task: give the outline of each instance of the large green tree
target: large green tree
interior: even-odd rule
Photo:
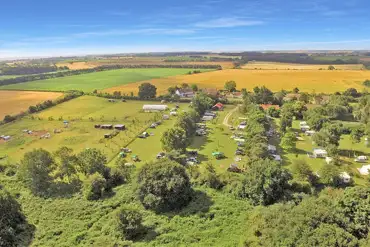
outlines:
[[[25,222],[25,218],[21,210],[21,206],[8,192],[1,188],[0,189],[0,246],[19,246],[15,243],[19,237],[17,236],[21,232],[24,227],[22,226]]]
[[[21,162],[20,167],[20,177],[24,182],[27,187],[36,195],[46,195],[50,192],[50,188],[53,182],[53,179],[51,175],[55,168],[55,161],[51,154],[47,151],[43,149],[37,149],[32,151],[25,154]]]
[[[188,144],[188,140],[186,134],[186,133],[182,128],[174,127],[176,128],[171,128],[166,130],[163,134],[161,140],[162,145],[164,150],[169,152],[170,151],[177,150],[181,152],[184,152]]]
[[[238,196],[244,198],[248,199],[255,205],[269,205],[274,203],[286,197],[287,193],[290,188],[289,181],[292,177],[290,173],[275,162],[266,159],[264,160],[259,160],[252,163],[250,165],[245,173],[245,176],[242,185],[238,189]]]
[[[143,83],[139,86],[139,90],[138,94],[139,98],[144,99],[149,99],[154,98],[156,97],[157,89],[155,86],[149,83]]]
[[[184,167],[173,161],[165,159],[153,163],[149,163],[143,166],[138,175],[137,181],[138,187],[138,191],[137,191],[139,199],[145,208],[159,212],[163,212],[172,210],[179,209],[188,204],[191,199],[192,194],[192,190],[189,177]]]
[[[236,82],[234,81],[227,81],[224,86],[224,89],[230,92],[234,92],[236,89]]]
[[[122,234],[123,237],[127,240],[133,240],[145,232],[145,228],[142,223],[143,223],[143,218],[141,213],[137,208],[131,207],[129,207],[125,206],[127,207],[122,207],[117,213],[116,217],[117,221],[117,228],[118,232]]]
[[[78,163],[80,171],[86,175],[90,175],[96,173],[101,173],[104,177],[107,170],[107,168],[105,165],[107,161],[107,159],[105,155],[99,150],[94,148],[89,148],[84,150],[80,153],[77,156]]]

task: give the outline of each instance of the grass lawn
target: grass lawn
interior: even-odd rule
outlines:
[[[81,90],[87,92],[91,92],[96,89],[98,90],[131,83],[153,79],[177,75],[184,75],[193,69],[182,69],[160,68],[151,68],[149,69],[123,69],[100,72],[57,78],[14,84],[2,86],[0,89],[31,90],[61,91],[76,90]]]
[[[155,113],[145,113],[141,111],[142,107],[146,102],[140,101],[119,102],[111,103],[106,99],[90,96],[83,96],[31,116],[12,123],[0,126],[0,135],[10,135],[12,140],[5,142],[0,142],[0,157],[7,155],[10,162],[18,162],[26,152],[33,150],[35,148],[44,148],[50,151],[54,151],[61,146],[67,146],[74,149],[77,152],[85,148],[96,148],[100,149],[111,159],[116,156],[120,149],[126,145],[156,119],[161,116]],[[111,139],[105,139],[104,134],[113,132],[113,130],[103,130],[94,128],[94,124],[125,124],[127,129]],[[40,139],[40,136],[46,133],[51,133],[51,139]],[[21,132],[26,129],[35,132],[31,135]],[[68,120],[69,124],[68,129],[64,127],[63,120]],[[62,131],[54,135],[54,129]]]
[[[195,149],[199,151],[199,159],[201,162],[200,166],[204,166],[207,162],[211,162],[220,173],[225,172],[231,163],[235,163],[234,159],[235,157],[235,151],[237,148],[236,142],[230,138],[232,134],[228,127],[223,125],[223,121],[228,112],[235,108],[235,106],[227,105],[224,110],[218,113],[217,119],[207,123],[208,135],[203,137],[195,137],[193,144],[188,149]],[[212,157],[212,152],[216,151],[225,153],[226,158],[219,160]]]

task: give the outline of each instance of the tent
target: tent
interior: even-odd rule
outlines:
[[[369,175],[370,173],[370,165],[365,165],[367,166],[362,166],[362,167],[358,169],[361,175]]]
[[[225,157],[223,153],[221,152],[213,152],[212,155],[214,157],[217,159],[220,159]]]
[[[313,152],[313,156],[316,158],[326,158],[328,154],[327,155],[327,151],[323,149],[317,148],[318,149],[314,149]]]
[[[168,109],[168,106],[166,105],[144,105],[143,108],[143,110],[147,112],[156,111],[164,111]]]

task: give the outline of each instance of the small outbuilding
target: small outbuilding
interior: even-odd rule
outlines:
[[[106,125],[101,125],[101,129],[113,129],[113,125],[109,124],[104,124]]]
[[[218,111],[222,111],[224,109],[224,105],[222,103],[219,103],[215,104],[212,108],[212,110]]]
[[[104,138],[109,139],[113,136],[110,134],[104,134]]]
[[[96,124],[95,126],[94,124],[94,128],[99,129],[101,128],[101,125],[100,124]]]
[[[119,130],[125,130],[125,125],[121,124],[117,124],[119,125],[115,125],[114,128],[114,129]]]

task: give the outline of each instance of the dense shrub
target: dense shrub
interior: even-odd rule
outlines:
[[[106,189],[107,183],[105,179],[101,174],[96,173],[91,175],[84,181],[83,191],[84,195],[87,200],[98,200],[102,198],[104,194]]]
[[[145,208],[154,210],[158,212],[163,212],[181,208],[186,205],[187,205],[191,198],[192,190],[189,178],[185,168],[170,160],[161,160],[156,162],[147,164],[143,166],[139,173],[137,181],[138,185],[138,195],[139,199]]]
[[[21,208],[18,202],[5,190],[0,188],[0,246],[16,246],[16,242],[17,236],[21,230],[21,225],[25,223],[25,218],[22,212],[21,213]]]
[[[123,207],[125,208],[120,209],[116,215],[117,219],[117,229],[120,234],[127,240],[133,240],[145,232],[145,228],[142,224],[143,219],[141,214],[139,210],[132,207],[131,208],[127,207]]]

